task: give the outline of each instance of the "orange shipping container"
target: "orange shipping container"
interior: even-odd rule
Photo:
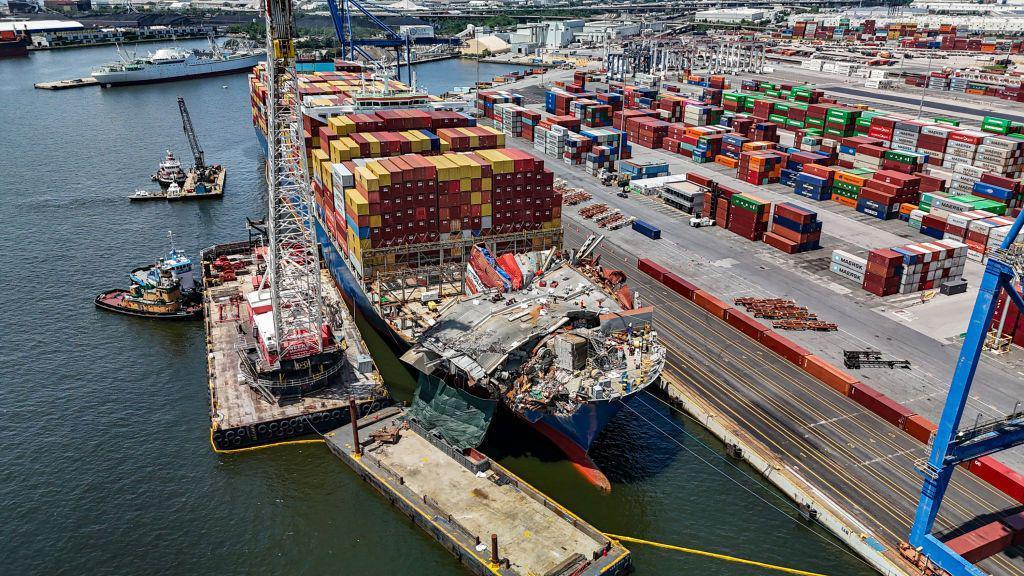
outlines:
[[[822,359],[814,355],[805,356],[803,368],[806,372],[824,383],[844,396],[849,396],[852,386],[859,382],[857,379]]]
[[[721,319],[725,320],[727,310],[731,309],[728,304],[720,300],[703,290],[697,290],[694,294],[693,299],[696,304]]]

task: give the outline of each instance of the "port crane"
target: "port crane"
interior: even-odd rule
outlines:
[[[183,130],[189,143],[190,148],[195,162],[194,170],[200,175],[204,173],[206,168],[204,160],[204,154],[198,142],[185,101],[183,97],[178,96],[177,101],[183,125]]]
[[[413,45],[442,46],[460,46],[462,39],[450,37],[445,38],[412,36],[408,34],[400,34],[363,6],[358,0],[328,0],[328,6],[337,36],[341,45],[341,58],[347,60],[354,60],[358,54],[368,61],[374,61],[373,57],[364,50],[363,46],[375,47],[387,50],[394,50],[398,80],[401,81],[402,56],[404,50],[404,61],[408,65],[407,80],[411,83],[411,50]],[[371,24],[382,32],[383,38],[355,38],[351,22],[353,7],[360,12]]]
[[[299,360],[321,353],[323,349],[322,333],[324,320],[320,279],[320,262],[314,234],[313,207],[301,120],[300,99],[296,74],[295,23],[291,0],[266,0],[268,156],[267,160],[268,206],[267,226],[269,241],[267,279],[270,291],[274,329],[274,335],[260,334],[266,349],[260,359],[268,369],[279,368],[282,360]]]
[[[911,551],[952,576],[984,576],[984,572],[952,550],[932,533],[935,519],[952,476],[959,464],[971,461],[1024,443],[1024,414],[1015,407],[1012,413],[986,422],[977,422],[970,428],[960,429],[961,420],[992,321],[994,307],[1001,292],[1020,309],[1024,310],[1024,299],[1012,283],[1024,276],[1024,244],[1013,244],[1024,225],[1024,211],[1017,217],[1002,245],[990,252],[965,338],[962,346],[928,461],[921,467],[924,480],[909,540]]]

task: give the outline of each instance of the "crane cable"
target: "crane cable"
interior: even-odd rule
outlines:
[[[709,557],[730,562],[754,566],[765,569],[777,571],[804,576],[826,576],[822,574],[755,561],[737,557],[657,542],[625,536],[608,533],[604,533],[605,536],[620,541],[640,544],[697,555]]]

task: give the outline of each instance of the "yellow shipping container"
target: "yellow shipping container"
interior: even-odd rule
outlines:
[[[333,116],[328,121],[328,125],[332,127],[335,133],[343,136],[351,134],[355,131],[355,122],[346,116]]]
[[[329,162],[330,159],[328,154],[321,149],[315,148],[312,152],[312,163],[309,164],[314,167],[314,171],[322,182],[323,178],[321,171],[321,164],[326,161]]]
[[[466,178],[462,178],[458,181],[460,182],[459,186],[460,190],[467,191],[472,188],[472,183],[471,179]]]
[[[374,137],[371,133],[363,133],[362,135],[367,141],[370,147],[370,152],[372,157],[379,157],[381,154],[381,149],[379,140]]]
[[[492,216],[492,204],[488,203],[484,203],[486,204],[482,204],[481,210],[481,214],[483,217]]]
[[[327,189],[333,189],[333,178],[332,165],[329,159],[321,160],[319,168],[322,182]]]
[[[330,147],[331,152],[330,155],[331,161],[335,163],[352,160],[351,149],[348,144],[351,140],[347,138],[342,138],[331,142]]]
[[[486,160],[491,163],[493,173],[511,173],[514,168],[513,160],[496,150],[481,150],[476,153]]]
[[[485,191],[489,191],[493,189],[492,186],[492,178],[483,178],[481,181],[481,189]]]
[[[379,177],[365,166],[359,166],[354,172],[354,177],[356,184],[368,191],[378,191],[380,187]]]
[[[458,179],[459,175],[459,167],[452,162],[448,158],[449,155],[436,156],[429,156],[425,158],[436,166],[438,175],[438,181],[449,181]]]
[[[462,178],[467,178],[471,179],[478,178],[482,176],[481,166],[472,160],[464,154],[453,154],[457,158],[456,162],[460,165],[462,172]]]
[[[345,190],[345,198],[346,210],[360,216],[369,215],[369,203],[365,196],[358,190],[354,188],[349,188]]]
[[[390,170],[376,161],[366,163],[366,168],[368,169],[378,177],[380,187],[389,186],[392,184]]]
[[[470,192],[470,203],[473,205],[482,205],[482,196],[481,192]]]
[[[382,217],[379,215],[370,215],[370,227],[374,227],[379,228],[382,224]]]

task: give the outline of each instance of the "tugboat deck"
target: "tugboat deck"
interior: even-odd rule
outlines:
[[[254,291],[252,276],[253,270],[237,271],[237,280],[207,289],[205,299],[210,377],[211,419],[217,429],[230,429],[326,411],[344,410],[347,414],[349,399],[353,397],[353,391],[362,391],[366,397],[356,397],[360,402],[370,398],[365,393],[375,387],[375,368],[366,373],[359,370],[360,364],[372,363],[368,354],[362,347],[362,339],[332,280],[326,270],[321,273],[322,292],[328,310],[340,320],[337,324],[343,327],[347,364],[326,388],[286,403],[269,402],[242,379],[239,353],[252,342],[246,308],[246,294]]]
[[[359,440],[364,454],[355,457],[351,425],[327,434],[328,447],[388,498],[410,514],[475,572],[490,562],[490,534],[497,534],[498,557],[508,560],[507,566],[486,572],[497,574],[624,574],[630,564],[628,551],[483,455],[473,452],[469,458],[417,424],[404,425],[401,410],[389,409],[359,420]],[[397,439],[390,433],[398,429]]]

